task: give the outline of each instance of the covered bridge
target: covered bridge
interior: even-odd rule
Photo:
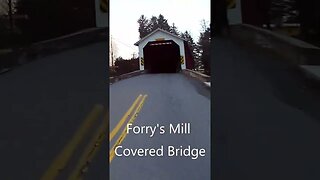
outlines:
[[[145,70],[152,73],[171,73],[178,72],[183,69],[194,69],[194,61],[190,49],[186,40],[176,35],[166,31],[159,28],[149,34],[134,44],[139,47],[139,64],[140,70]]]

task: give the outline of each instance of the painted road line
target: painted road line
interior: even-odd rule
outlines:
[[[141,99],[142,95],[140,94],[136,99],[129,109],[124,115],[116,126],[112,131],[110,134],[109,139],[110,142],[118,132],[124,123],[130,115],[133,110],[136,106],[140,99]]]
[[[125,138],[127,134],[126,132],[127,128],[128,127],[125,127],[121,134],[112,148],[109,153],[109,163],[111,163],[115,156],[115,148],[120,145]],[[143,98],[133,114],[127,124],[133,124],[133,123],[137,117],[140,111],[141,110],[146,98],[147,98],[147,95],[144,95]]]
[[[103,111],[104,107],[101,105],[95,105],[94,107],[80,126],[75,133],[72,138],[63,149],[58,156],[54,159],[52,163],[47,170],[43,175],[40,180],[54,180],[59,174],[66,166],[77,147],[85,136],[90,128],[94,123],[95,120],[100,116]]]
[[[108,130],[108,120],[109,114],[106,114],[106,116],[103,120],[96,132],[95,132],[93,137],[90,141],[86,147],[79,160],[75,168],[71,173],[68,179],[69,180],[77,180],[82,179],[82,175],[87,172],[88,168],[88,167],[92,161],[92,160],[104,141],[105,137],[106,139],[106,134]]]

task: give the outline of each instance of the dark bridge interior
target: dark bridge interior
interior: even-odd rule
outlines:
[[[149,73],[174,73],[179,72],[181,68],[180,61],[180,52],[179,47],[175,42],[171,40],[166,40],[168,41],[159,41],[149,42],[144,48],[144,58],[145,70]]]

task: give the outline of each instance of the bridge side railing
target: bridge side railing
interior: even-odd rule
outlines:
[[[202,82],[210,82],[210,76],[207,75],[199,72],[187,69],[185,69],[181,72],[184,74],[197,79],[201,81]]]
[[[231,37],[241,43],[245,45],[252,45],[258,47],[282,57],[286,60],[293,65],[320,64],[320,61],[318,57],[320,57],[320,48],[300,40],[264,29],[250,25],[246,24],[241,24],[239,25],[233,25],[230,27],[231,31]]]
[[[209,76],[205,74],[192,70],[186,69],[185,69],[181,71],[183,72],[182,73],[187,76],[191,78],[195,79],[201,82],[208,88],[212,87],[211,86],[211,76]]]
[[[90,43],[99,42],[105,41],[107,45],[108,32],[107,28],[90,28],[70,34],[55,38],[28,45],[30,46],[7,50],[9,52],[0,52],[0,70],[6,68],[12,68],[32,61],[39,57],[41,57],[55,53],[57,53],[61,51],[86,45]],[[107,53],[107,48],[106,51]]]
[[[109,79],[109,83],[112,84],[116,82],[121,80],[130,78],[136,76],[146,73],[145,72],[144,70],[138,70],[136,71],[135,71],[128,73],[117,76],[110,77]]]

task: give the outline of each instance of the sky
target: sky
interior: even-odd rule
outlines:
[[[110,0],[110,33],[113,47],[115,47],[115,56],[118,57],[120,56],[126,59],[131,58],[133,53],[138,54],[138,47],[133,44],[139,40],[138,24],[137,21],[142,14],[149,19],[153,16],[159,16],[161,13],[168,21],[169,25],[175,24],[180,32],[189,31],[196,42],[197,41],[201,30],[201,19],[207,21],[209,26],[210,18],[210,0]]]

